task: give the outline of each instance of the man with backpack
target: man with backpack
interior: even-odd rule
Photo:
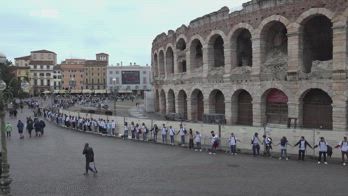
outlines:
[[[236,152],[237,150],[237,146],[236,148],[237,142],[240,142],[240,140],[235,137],[234,133],[231,133],[231,135],[228,141],[230,148],[230,154],[234,155],[238,154]]]
[[[346,135],[343,140],[344,141],[342,141],[334,148],[339,148],[341,149],[342,157],[342,165],[345,166],[346,166],[346,162],[345,157],[346,157],[348,161],[348,143]]]
[[[184,146],[185,144],[185,137],[187,133],[186,129],[184,128],[182,124],[180,124],[180,128],[177,134],[180,134],[181,140],[181,145]]]
[[[175,135],[175,130],[174,127],[173,129],[171,125],[169,128],[170,141],[170,145],[174,146],[175,144],[173,143],[175,143],[174,139]]]
[[[311,148],[314,148],[306,141],[304,136],[301,136],[300,140],[293,146],[295,146],[299,145],[299,149],[298,160],[300,160],[304,161],[305,153],[305,152],[307,148],[307,146]]]
[[[324,137],[321,137],[319,142],[318,145],[315,145],[314,148],[319,148],[319,151],[318,164],[321,164],[322,158],[323,157],[324,164],[326,165],[328,164],[326,159],[327,159],[328,148],[328,144],[325,140]]]
[[[164,143],[167,144],[167,133],[168,131],[165,125],[166,124],[163,124],[162,131],[161,130],[162,140],[163,145]]]
[[[257,131],[252,138],[251,142],[253,154],[253,156],[256,156],[260,155],[260,144],[261,142],[258,136],[258,135]]]

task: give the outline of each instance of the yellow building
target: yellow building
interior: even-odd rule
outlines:
[[[106,89],[106,73],[108,64],[109,56],[108,54],[104,53],[98,53],[100,54],[96,54],[96,60],[87,60],[85,63],[85,89],[97,90],[102,89]]]

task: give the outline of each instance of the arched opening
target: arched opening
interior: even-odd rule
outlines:
[[[168,113],[175,113],[175,95],[173,90],[171,88],[168,92],[168,97],[167,95],[168,101]]]
[[[332,119],[333,121],[332,112],[333,108],[332,107],[332,99],[327,93],[320,89],[312,89],[307,92],[303,97],[303,102],[302,100],[303,108],[303,127],[306,128],[328,129],[332,129]]]
[[[191,116],[193,121],[201,121],[203,120],[204,108],[204,99],[202,91],[198,89],[196,89],[192,92],[191,99]]]
[[[213,35],[209,42],[209,52],[208,50],[209,56],[209,63],[211,67],[223,67],[225,64],[224,47],[224,43],[223,38],[219,35]]]
[[[313,66],[320,68],[331,66],[332,64],[331,60],[333,59],[333,36],[332,23],[330,19],[323,15],[317,15],[311,17],[303,22],[301,27],[302,31],[302,42],[303,72],[306,73],[310,73],[314,68]],[[324,62],[328,60],[330,62]]]
[[[209,100],[209,110],[210,114],[225,114],[225,98],[223,93],[219,90],[214,90],[210,93]]]
[[[157,78],[159,70],[158,69],[158,56],[156,52],[154,55],[153,63],[154,67],[153,71],[154,69],[154,76],[156,76]]]
[[[160,111],[160,104],[159,93],[157,89],[156,90],[156,94],[155,107],[155,111],[158,112]]]
[[[241,125],[245,125],[252,126],[253,122],[253,118],[252,101],[252,97],[247,91],[243,90],[238,90],[232,97],[232,109],[231,107],[232,115],[233,119],[232,120],[233,123]]]
[[[286,125],[288,121],[288,98],[286,94],[282,91],[277,89],[271,89],[267,91],[264,95],[266,99],[266,123],[275,124],[279,124]]]
[[[164,115],[167,113],[166,110],[166,96],[164,91],[163,89],[160,93],[160,113]]]
[[[162,51],[160,51],[159,56],[159,75],[164,75],[165,74],[164,63],[164,52]]]
[[[178,73],[185,73],[187,71],[186,58],[186,43],[184,39],[182,38],[180,38],[177,43],[176,45],[177,53],[177,66]]]
[[[174,74],[174,55],[173,51],[171,47],[169,47],[166,52],[166,66],[167,74]]]
[[[202,45],[200,41],[201,40],[196,39],[192,41],[190,49],[191,61],[191,69],[193,70],[199,68],[203,66],[203,50]]]
[[[232,59],[232,65],[240,67],[245,66],[252,66],[252,43],[251,38],[252,38],[251,34],[249,30],[244,28],[236,31],[232,37],[231,42],[232,56],[231,61]]]
[[[178,112],[182,118],[183,119],[187,119],[187,95],[185,91],[184,90],[180,90],[178,94]]]
[[[287,66],[288,50],[287,52],[288,44],[287,31],[286,26],[282,23],[278,21],[273,21],[264,26],[261,33],[261,57],[263,65],[263,72],[267,73],[271,73],[275,74],[280,72],[285,74],[287,71]]]

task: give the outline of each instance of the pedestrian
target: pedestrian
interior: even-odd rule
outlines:
[[[201,136],[200,132],[196,131],[196,133],[194,137],[194,140],[196,144],[196,148],[195,151],[200,151],[201,152],[202,151],[201,146],[201,140],[202,136]]]
[[[93,150],[89,145],[87,142],[84,147],[83,152],[82,154],[85,155],[86,164],[85,167],[85,171],[84,175],[88,175],[88,172],[89,170],[96,174],[97,172],[96,167],[95,169],[94,158],[94,154]]]
[[[167,133],[168,131],[166,127],[165,128],[165,124],[163,124],[162,131],[161,130],[162,138],[162,143],[168,144],[167,143]]]
[[[237,155],[237,142],[241,142],[240,141],[239,139],[235,137],[234,133],[231,133],[231,135],[228,141],[230,147],[230,151],[231,155]]]
[[[24,137],[23,133],[24,127],[24,125],[21,120],[18,120],[17,126],[19,135],[20,135],[20,139],[23,139]]]
[[[46,125],[44,121],[42,120],[39,121],[40,127],[41,136],[42,135],[44,135],[44,129]]]
[[[324,164],[326,165],[328,164],[327,161],[328,144],[325,140],[325,138],[323,137],[321,137],[319,143],[313,147],[315,148],[319,148],[319,151],[318,164],[321,164],[322,160],[322,156],[323,158]]]
[[[259,156],[260,152],[259,154],[260,148],[260,144],[261,142],[258,136],[258,135],[257,131],[252,138],[251,142],[253,154],[253,156]]]
[[[346,166],[346,162],[345,157],[346,157],[348,161],[348,143],[346,135],[343,140],[344,141],[342,141],[334,148],[339,148],[341,149],[342,159],[342,165],[345,166]]]
[[[169,126],[169,131],[170,141],[170,145],[174,146],[175,144],[174,138],[175,136],[175,132],[174,128],[171,127],[173,126]]]
[[[136,133],[136,139],[139,140],[140,139],[141,129],[139,126],[138,122],[135,127]]]
[[[157,143],[157,138],[159,129],[158,128],[157,124],[154,124],[154,126],[152,130],[154,135],[154,139],[153,137],[154,143]]]
[[[116,131],[115,133],[116,127],[116,122],[115,124],[114,120],[112,120],[111,125],[111,132],[112,136],[115,136]],[[127,134],[128,136],[128,133]]]
[[[132,136],[132,139],[135,139],[135,134],[136,130],[135,129],[134,122],[131,122],[130,128]]]
[[[301,136],[300,140],[293,146],[299,146],[298,159],[299,160],[300,160],[304,161],[305,154],[307,147],[307,146],[311,148],[314,148],[306,141],[304,136]]]
[[[180,124],[180,128],[177,134],[180,134],[181,141],[181,145],[184,146],[185,144],[185,137],[187,133],[186,129],[184,128],[182,124]]]
[[[7,122],[5,126],[6,133],[6,137],[9,138],[11,137],[11,133],[13,128],[12,127],[11,123]]]
[[[263,151],[264,156],[272,157],[271,153],[272,147],[272,138],[265,135],[263,135],[263,141],[264,149],[264,153]]]
[[[215,135],[214,131],[211,131],[211,137],[212,135],[211,142],[211,149],[209,153],[210,154],[211,154],[215,155],[216,153],[216,151],[219,145],[219,139],[217,135]]]
[[[287,151],[287,146],[289,145],[291,146],[288,142],[287,138],[284,136],[283,136],[280,141],[281,142],[276,145],[280,145],[280,155],[279,160],[284,160],[282,159],[288,160]]]
[[[146,123],[142,123],[142,128],[141,129],[143,136],[143,141],[147,141],[147,138],[148,130],[145,124]]]
[[[124,124],[124,131],[123,138],[124,140],[128,139],[128,124],[126,121]]]
[[[194,139],[193,130],[191,129],[189,129],[189,135],[188,133],[189,137],[189,149],[192,150],[194,149]]]
[[[27,129],[30,139],[32,135],[30,134],[32,134],[33,126],[33,122],[31,118],[28,118],[27,123]]]

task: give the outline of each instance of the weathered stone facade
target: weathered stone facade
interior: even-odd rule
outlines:
[[[224,114],[227,124],[240,124],[258,126],[269,124],[285,125],[296,120],[298,126],[309,128],[333,129],[342,131],[347,129],[347,31],[348,3],[344,0],[254,0],[243,4],[243,10],[230,13],[229,9],[225,7],[218,11],[196,19],[190,22],[189,26],[183,25],[175,31],[171,30],[157,36],[153,42],[152,51],[152,61],[154,81],[154,91],[156,99],[156,110],[162,113],[180,113],[192,121],[201,121],[204,114]]]

